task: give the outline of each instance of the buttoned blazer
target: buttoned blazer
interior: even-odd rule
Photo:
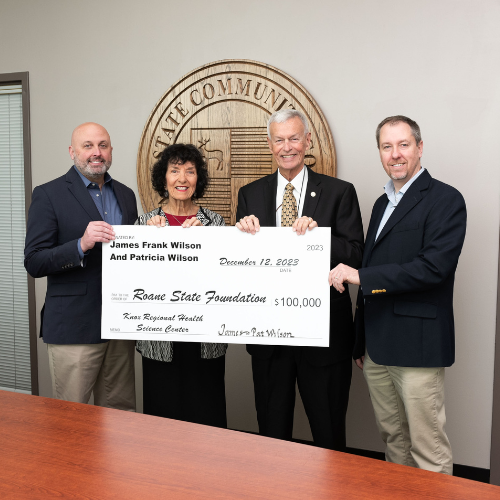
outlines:
[[[28,217],[24,265],[29,274],[36,278],[47,276],[47,290],[40,332],[46,343],[61,344],[90,344],[103,342],[100,337],[101,327],[101,308],[102,244],[98,243],[90,250],[81,264],[76,242],[83,236],[89,222],[102,220],[98,210],[87,189],[75,169],[71,167],[67,174],[34,189]],[[135,195],[131,189],[113,179],[113,188],[122,213],[122,225],[133,224],[138,216]]]
[[[363,232],[361,216],[356,192],[352,184],[332,177],[319,174],[308,168],[308,181],[305,191],[303,214],[313,218],[320,227],[331,227],[331,268],[342,262],[357,268],[361,263],[363,248]],[[340,295],[332,286],[330,294],[330,347],[303,347],[302,351],[310,363],[319,366],[323,366],[351,358],[354,341],[351,300],[348,291]],[[278,171],[272,174],[255,181],[241,188],[238,194],[237,220],[248,215],[254,215],[259,218],[261,226],[276,227],[276,198],[278,182]],[[252,355],[263,358],[269,358],[275,350],[275,346],[247,345],[247,351]],[[314,328],[314,317],[311,315],[311,328]]]
[[[389,218],[376,241],[375,237],[387,205],[387,195],[383,195],[375,202],[368,230],[362,268],[359,272],[361,287],[357,299],[355,360],[363,355],[366,347],[371,359],[378,364],[394,366],[431,367],[444,367],[453,364],[455,356],[453,305],[453,292],[455,273],[466,233],[466,206],[462,195],[454,188],[432,178],[428,171],[424,171],[409,188]]]

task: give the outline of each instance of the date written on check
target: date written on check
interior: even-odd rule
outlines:
[[[318,346],[328,346],[330,313],[328,274],[330,269],[330,228],[316,228],[299,237],[289,228],[263,228],[255,235],[243,233],[232,227],[190,227],[114,226],[116,240],[108,244],[103,244],[102,339],[132,339],[230,343],[249,343]]]

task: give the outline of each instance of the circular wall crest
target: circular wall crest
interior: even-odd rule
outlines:
[[[234,225],[238,190],[247,183],[274,172],[277,168],[267,144],[267,122],[270,115],[279,109],[297,109],[303,112],[308,119],[312,136],[311,148],[306,152],[305,163],[317,172],[332,176],[336,176],[336,162],[334,142],[327,122],[319,107],[310,94],[295,80],[280,70],[262,63],[246,60],[224,60],[207,64],[187,74],[172,86],[161,98],[152,111],[141,136],[138,154],[137,171],[139,192],[143,209],[146,213],[158,207],[160,199],[151,186],[150,169],[166,146],[176,143],[192,143],[200,149],[208,164],[210,183],[204,197],[199,200],[199,204],[221,214],[228,224]]]

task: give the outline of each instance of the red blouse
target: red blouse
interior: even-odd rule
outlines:
[[[188,219],[196,217],[196,215],[180,216],[174,216],[170,214],[165,213],[165,215],[167,219],[170,226],[181,226],[184,221]]]

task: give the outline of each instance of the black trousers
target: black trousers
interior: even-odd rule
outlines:
[[[252,363],[256,408],[260,435],[287,440],[292,440],[293,420],[296,390],[294,385],[297,383],[309,422],[315,445],[333,450],[346,451],[346,416],[352,372],[352,359],[326,366],[314,366],[305,359],[300,347],[288,346],[281,346],[276,348],[270,359],[263,359],[252,355]]]
[[[203,359],[200,355],[200,343],[175,342],[173,348],[173,362],[164,362],[142,357],[143,375],[143,397],[144,413],[162,417],[225,428],[227,427],[225,390],[225,356],[213,359]]]

